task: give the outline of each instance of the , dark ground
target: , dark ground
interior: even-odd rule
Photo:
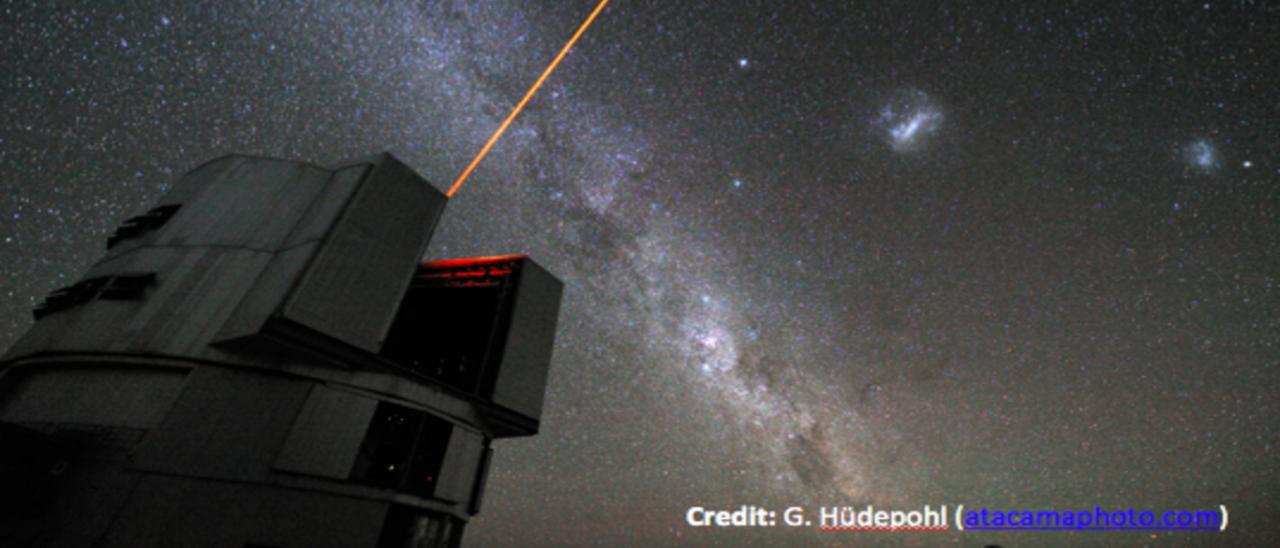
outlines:
[[[450,205],[429,256],[528,252],[567,283],[542,434],[499,444],[485,507],[466,535],[472,546],[814,545],[860,542],[911,545],[1143,544],[1264,546],[1280,543],[1277,448],[1280,419],[1280,131],[1277,127],[1280,9],[1260,2],[1104,3],[1041,10],[1018,4],[667,2],[613,1]],[[595,4],[573,3],[286,3],[2,2],[0,18],[0,348],[20,337],[43,294],[79,276],[117,223],[149,206],[175,178],[198,163],[234,151],[324,162],[389,149],[443,188],[454,178]],[[695,529],[684,524],[685,509],[873,504],[888,509],[964,503],[967,507],[1231,509],[1228,532],[821,533],[813,529]]]

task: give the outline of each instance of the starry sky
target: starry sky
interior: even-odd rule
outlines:
[[[1259,2],[1030,3],[818,2],[644,2],[613,0],[450,204],[428,253],[429,258],[526,252],[567,284],[541,434],[499,442],[483,511],[467,529],[469,546],[835,545],[857,540],[895,545],[1086,544],[1266,545],[1280,542],[1280,287],[1279,8]],[[8,347],[31,324],[31,310],[49,291],[79,279],[118,222],[151,206],[183,172],[213,157],[237,151],[327,163],[386,149],[446,188],[594,6],[592,0],[557,2],[0,2],[0,348]],[[902,533],[860,538],[808,529],[705,530],[683,524],[687,507],[874,505],[889,508],[960,504],[1012,508],[1232,509],[1227,533]]]

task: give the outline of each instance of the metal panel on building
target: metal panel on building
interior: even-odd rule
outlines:
[[[17,380],[0,405],[0,422],[37,425],[57,422],[101,426],[114,426],[134,428],[151,428],[160,423],[178,394],[186,375],[186,370],[167,368],[100,368],[73,367],[33,371]]]
[[[435,495],[442,499],[457,502],[466,502],[471,495],[472,488],[476,481],[481,457],[484,450],[484,439],[481,434],[462,428],[456,428],[451,437],[442,468],[441,477],[435,488]]]
[[[306,337],[297,341],[295,326],[372,353],[377,351],[395,314],[396,307],[412,276],[412,267],[423,253],[443,209],[446,198],[408,168],[389,155],[381,155],[331,174],[317,199],[299,216],[292,233],[281,234],[275,253],[279,255],[259,277],[264,287],[254,287],[218,338],[222,341],[275,335],[293,339],[299,344],[324,344]],[[288,291],[280,291],[287,282]]]
[[[374,399],[318,385],[312,390],[302,410],[294,424],[291,432],[273,466],[279,470],[341,479],[345,479],[349,476],[357,454],[378,402]]]
[[[311,384],[264,372],[242,372],[220,368],[197,368],[189,376],[181,394],[163,422],[138,446],[132,467],[137,470],[221,478],[226,480],[261,481],[267,477],[269,468],[290,430],[295,416],[300,412]]]
[[[551,358],[562,289],[562,283],[537,264],[530,260],[524,263],[520,272],[518,292],[513,297],[510,326],[504,341],[500,369],[493,383],[491,398],[494,403],[535,419],[540,419],[545,390],[538,387],[545,387]]]

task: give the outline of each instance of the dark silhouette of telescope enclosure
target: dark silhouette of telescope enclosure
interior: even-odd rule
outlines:
[[[122,223],[107,239],[106,254],[76,282],[54,291],[32,311],[37,322],[0,360],[0,546],[261,546],[458,546],[467,520],[479,511],[495,439],[538,433],[562,284],[527,256],[515,255],[419,262],[448,200],[439,191],[389,154],[324,167],[298,162],[234,155],[211,161],[187,173],[158,204]]]

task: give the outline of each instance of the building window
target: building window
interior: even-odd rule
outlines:
[[[351,472],[350,478],[359,482],[423,496],[432,495],[440,473],[453,425],[449,422],[420,411],[382,401],[375,411]]]
[[[144,296],[145,288],[155,283],[156,279],[155,273],[134,273],[90,278],[68,287],[56,290],[48,295],[44,301],[33,312],[34,317],[38,320],[45,316],[98,299],[117,300],[138,300]]]
[[[162,226],[180,209],[181,205],[167,205],[154,208],[142,215],[127,219],[107,240],[107,248],[110,249],[125,239],[133,238],[157,229]]]
[[[398,487],[408,464],[425,412],[383,402],[379,405],[372,418],[364,440],[358,453],[351,478],[372,485],[393,488]]]
[[[143,273],[141,274],[122,274],[109,277],[109,281],[103,288],[98,298],[110,300],[137,300],[142,298],[147,287],[155,283],[156,277],[155,273]]]
[[[388,511],[376,548],[448,548],[460,546],[464,523],[454,518],[422,512],[417,509],[394,505]]]

